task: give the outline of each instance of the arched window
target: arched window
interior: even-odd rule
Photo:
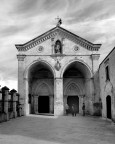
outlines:
[[[57,54],[62,54],[62,45],[60,40],[57,40],[55,43],[54,50],[56,55]]]

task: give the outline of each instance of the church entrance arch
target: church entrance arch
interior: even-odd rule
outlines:
[[[41,114],[52,113],[53,115],[54,109],[54,75],[51,68],[45,63],[41,62],[38,62],[36,63],[30,67],[28,74],[29,93],[31,101],[31,103],[29,105],[30,109],[30,113],[33,114]]]
[[[71,108],[73,104],[76,105],[77,109],[77,113],[82,113],[82,107],[84,102],[87,105],[89,105],[90,102],[89,102],[88,98],[85,97],[89,97],[89,93],[91,93],[92,89],[90,89],[91,87],[91,73],[90,69],[86,65],[81,62],[77,61],[74,61],[70,63],[66,66],[67,67],[63,69],[66,71],[62,71],[63,75],[64,94],[64,104],[66,108],[66,104],[68,104],[70,108],[70,114],[71,112]],[[87,102],[86,100],[87,98]]]
[[[106,104],[107,114],[107,118],[110,119],[111,119],[111,96],[108,95],[106,98]]]
[[[77,85],[77,83],[72,80],[73,81],[68,82],[67,86],[65,86],[64,91],[64,101],[65,107],[67,103],[69,107],[69,112],[71,115],[72,111],[72,104],[73,106],[73,103],[76,108],[76,112],[79,113],[79,96],[78,96],[80,93],[80,91]]]

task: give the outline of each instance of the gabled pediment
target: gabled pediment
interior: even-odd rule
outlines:
[[[17,44],[15,45],[19,52],[20,51],[26,51],[47,40],[53,38],[57,35],[59,35],[64,38],[68,39],[81,46],[85,48],[90,51],[98,51],[101,46],[101,44],[94,44],[80,37],[65,29],[59,26],[57,26],[52,29],[37,37],[31,40],[24,44]]]

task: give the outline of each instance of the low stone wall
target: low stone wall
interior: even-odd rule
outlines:
[[[19,102],[19,95],[15,89],[13,89],[10,91],[9,92],[9,88],[5,86],[5,87],[2,88],[0,92],[0,122],[2,122],[10,120],[10,119],[22,116],[22,112],[20,111],[22,111],[21,104]]]

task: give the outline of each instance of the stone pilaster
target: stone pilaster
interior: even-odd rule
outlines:
[[[39,100],[38,96],[34,96],[34,110],[35,114],[38,114],[38,100]]]
[[[2,88],[2,94],[4,103],[3,107],[4,106],[5,119],[6,121],[9,120],[8,107],[8,100],[9,92],[9,88],[7,88],[6,86]]]
[[[91,55],[92,65],[92,71],[94,74],[97,70],[99,66],[99,60],[100,54],[93,54]]]
[[[50,113],[53,113],[54,111],[54,97],[52,96],[50,96]]]
[[[66,110],[65,107],[67,103],[67,97],[69,96],[64,95],[64,99],[63,97],[64,101],[64,114],[66,114]]]
[[[94,85],[94,79],[92,77],[89,81],[90,91],[89,103],[90,113],[92,116],[94,113],[94,111],[93,104],[95,100],[95,96]]]
[[[34,114],[34,95],[31,95],[31,114]]]
[[[24,96],[20,98],[20,101],[23,103],[21,103],[23,107],[22,108],[22,113],[24,113],[24,115],[28,115],[30,112],[29,98],[29,94],[28,89],[29,88],[28,85],[28,79],[26,78],[24,78],[24,83],[23,88],[24,86],[23,91],[24,89],[23,95]]]
[[[63,79],[61,78],[57,78],[56,77],[54,86],[55,88],[54,102],[54,115],[58,115],[57,116],[65,114],[64,113],[63,99]]]
[[[22,105],[22,115],[25,115],[26,114],[25,109],[25,92],[24,94],[25,89],[23,88],[25,88],[24,83],[24,60],[26,56],[27,55],[22,55],[24,54],[20,55],[17,55],[18,63],[18,92],[20,95],[19,103]]]
[[[11,92],[11,95],[13,103],[13,117],[16,118],[17,117],[16,104],[16,93],[17,91],[13,89],[9,92]]]

